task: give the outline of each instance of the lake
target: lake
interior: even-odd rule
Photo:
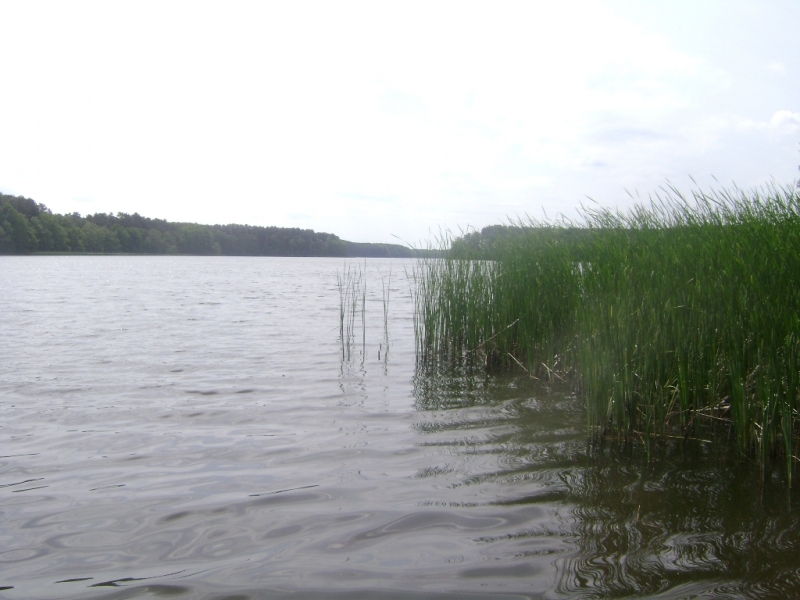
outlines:
[[[341,259],[219,257],[37,256],[0,258],[0,597],[9,599],[94,598],[590,598],[601,597],[706,598],[800,597],[800,502],[777,473],[700,447],[683,447],[650,461],[589,446],[583,407],[568,385],[508,375],[431,374],[416,368],[411,273],[413,261],[387,260],[349,261],[366,276],[365,329],[359,313],[348,352],[340,339],[340,298],[336,280],[349,268]]]

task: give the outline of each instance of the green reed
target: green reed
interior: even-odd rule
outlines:
[[[391,284],[392,270],[390,266],[387,279],[385,279],[381,273],[382,306],[383,308],[383,320],[384,340],[388,346],[388,314],[391,291]]]
[[[379,272],[381,280],[382,301],[383,315],[383,340],[379,347],[378,357],[380,361],[383,355],[384,370],[388,367],[389,339],[389,323],[388,319],[390,298],[391,294],[391,286],[392,270],[390,265],[388,274],[388,278],[384,278],[383,274]]]
[[[519,222],[495,243],[488,256],[463,247],[456,238],[439,240],[452,249],[448,259],[424,259],[414,268],[417,358],[428,365],[462,363],[497,368],[525,369],[532,377],[569,380],[586,401],[589,426],[597,441],[642,442],[647,448],[670,439],[704,438],[720,446],[733,439],[741,451],[762,461],[783,456],[789,477],[796,458],[800,426],[800,198],[796,189],[773,187],[747,193],[741,191],[695,192],[688,198],[671,188],[624,213],[600,208],[585,209],[579,222]]]
[[[352,351],[355,345],[356,323],[356,318],[360,316],[362,337],[362,360],[365,354],[366,342],[365,336],[366,332],[365,314],[366,300],[366,265],[363,269],[346,265],[343,272],[337,272],[337,286],[340,298],[340,339],[342,354],[342,360],[350,360]]]

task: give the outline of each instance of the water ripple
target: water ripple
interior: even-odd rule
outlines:
[[[800,493],[787,494],[781,473],[761,473],[746,463],[714,459],[708,448],[678,447],[671,455],[648,462],[609,451],[589,452],[582,405],[569,388],[528,379],[456,372],[437,375],[415,370],[412,300],[402,264],[376,260],[367,264],[366,337],[349,360],[343,360],[338,334],[337,260],[170,257],[0,257],[5,289],[0,298],[0,329],[4,335],[0,373],[0,445],[0,590],[6,599],[177,597],[214,598],[317,598],[800,597]],[[393,291],[385,330],[380,281],[392,266]]]

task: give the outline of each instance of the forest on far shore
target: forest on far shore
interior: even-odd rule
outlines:
[[[418,253],[414,249],[397,244],[356,243],[343,240],[333,234],[298,228],[264,227],[234,224],[224,225],[205,225],[190,223],[179,223],[144,217],[137,213],[97,214],[82,216],[78,213],[62,215],[53,213],[45,205],[25,197],[0,194],[0,254],[67,253],[102,253],[265,256],[364,257],[413,257]]]

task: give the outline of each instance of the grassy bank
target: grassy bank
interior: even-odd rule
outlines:
[[[637,206],[624,214],[601,209],[585,210],[581,222],[524,222],[491,239],[491,247],[478,238],[453,240],[450,259],[421,261],[415,271],[417,348],[419,360],[427,366],[464,364],[492,369],[525,369],[532,377],[569,379],[586,401],[589,426],[597,439],[644,443],[648,449],[662,440],[696,437],[727,445],[733,441],[742,452],[762,460],[785,459],[789,476],[798,453],[800,373],[800,197],[795,189],[774,187],[758,192],[695,193],[690,199],[670,189],[647,206]]]

